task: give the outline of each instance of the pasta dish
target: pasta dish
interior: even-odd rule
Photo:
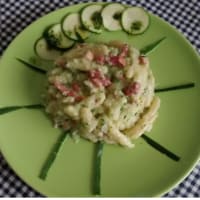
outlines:
[[[140,52],[136,48],[118,41],[114,41],[107,43],[86,43],[78,44],[58,58],[55,62],[55,66],[52,70],[48,72],[48,82],[45,97],[45,103],[46,111],[50,116],[55,126],[67,131],[70,130],[76,134],[93,142],[102,141],[112,144],[119,144],[130,148],[134,146],[131,140],[139,138],[145,132],[151,130],[154,121],[158,115],[158,109],[160,105],[160,99],[154,94],[155,84],[155,80],[149,65],[149,61],[147,57],[140,55]]]

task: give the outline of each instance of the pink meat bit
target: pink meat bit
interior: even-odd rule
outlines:
[[[110,56],[109,61],[110,59],[111,64],[118,67],[124,67],[126,64],[126,59],[124,57],[118,56]]]
[[[111,82],[109,78],[104,75],[97,69],[89,71],[89,78],[92,83],[97,87],[101,87],[102,86],[106,87],[112,84],[111,83]]]
[[[89,60],[90,61],[92,61],[94,58],[94,54],[89,50],[88,50],[85,55],[85,58]]]
[[[128,53],[129,49],[127,44],[124,44],[120,49],[120,53],[116,56],[110,55],[109,57],[109,61],[111,64],[111,65],[119,67],[125,67],[126,63],[126,58],[128,55]]]
[[[74,91],[68,88],[64,85],[62,83],[56,82],[54,84],[57,89],[62,93],[62,95],[66,96],[70,96],[74,97],[76,95]]]
[[[97,87],[101,87],[102,85],[101,80],[96,78],[91,78],[90,80],[93,84],[93,85]]]
[[[85,97],[81,95],[75,97],[75,101],[78,102],[82,101]]]
[[[121,52],[119,56],[121,57],[125,57],[128,56],[129,48],[127,44],[124,44],[121,49]]]
[[[66,61],[64,58],[60,58],[56,60],[55,65],[59,67],[64,68],[65,67],[67,62]]]
[[[100,78],[101,76],[101,72],[97,69],[93,70],[90,70],[89,73],[89,77],[92,78]]]
[[[137,94],[139,91],[140,87],[140,83],[138,82],[134,82],[132,83],[123,89],[123,91],[126,96],[131,96],[133,94]]]
[[[57,82],[54,83],[54,84],[57,89],[61,92],[63,96],[68,96],[73,97],[75,98],[75,102],[79,102],[83,100],[85,97],[82,95],[80,95],[80,87],[77,83],[73,83],[71,87],[72,88],[67,88],[66,86],[61,83]]]
[[[104,55],[97,55],[97,57],[96,55],[94,59],[96,63],[101,65],[105,64],[105,60],[106,62],[105,57]]]
[[[103,86],[106,87],[110,86],[111,84],[111,82],[109,78],[107,77],[103,77],[105,78],[101,80]]]
[[[139,56],[139,64],[141,65],[145,65],[147,63],[146,58],[145,56]]]
[[[118,61],[121,66],[124,67],[126,64],[126,59],[125,58],[120,56]]]
[[[72,86],[71,86],[74,91],[76,92],[80,92],[80,85],[79,87],[78,83],[72,83]]]

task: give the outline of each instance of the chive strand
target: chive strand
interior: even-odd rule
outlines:
[[[20,109],[20,107],[18,106],[10,106],[12,107],[8,107],[0,108],[0,115],[6,114],[6,113],[14,111]]]
[[[31,69],[36,72],[38,72],[42,74],[46,74],[47,71],[43,69],[28,62],[20,58],[16,58],[18,61]]]
[[[157,150],[161,153],[165,154],[166,156],[175,161],[179,161],[180,159],[180,157],[175,154],[164,147],[149,137],[143,134],[141,137],[151,146]]]
[[[186,84],[171,86],[173,87],[168,87],[155,89],[155,92],[163,92],[175,90],[186,89],[194,87],[196,85],[193,83],[186,83]]]
[[[31,109],[40,109],[44,107],[42,104],[34,104],[36,105],[32,105],[22,106],[22,108]]]
[[[140,53],[143,55],[147,55],[148,54],[158,47],[161,43],[163,41],[167,38],[165,37],[160,38],[162,39],[157,40],[150,44],[144,47],[140,50]]]
[[[101,195],[101,163],[103,151],[104,144],[103,142],[99,142],[97,143],[96,143],[94,164],[94,187],[93,189],[94,195]]]
[[[59,136],[59,137],[54,145],[51,150],[40,172],[39,177],[40,179],[45,180],[51,167],[55,160],[58,154],[61,147],[68,135],[68,133],[64,132]]]
[[[40,104],[33,104],[35,105],[31,105],[19,106],[12,106],[0,108],[0,115],[2,115],[10,112],[15,111],[19,109],[24,109],[22,108],[31,109],[39,109],[44,107]]]

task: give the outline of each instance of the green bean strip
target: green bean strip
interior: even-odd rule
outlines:
[[[19,62],[25,65],[31,69],[36,72],[38,72],[42,74],[46,74],[47,71],[30,63],[29,63],[26,61],[20,58],[16,58]]]
[[[34,104],[36,105],[32,105],[20,106],[10,106],[8,107],[0,108],[0,115],[2,115],[16,110],[25,108],[28,109],[39,109],[44,107],[40,104]]]
[[[193,83],[185,83],[187,84],[178,85],[170,87],[162,88],[158,89],[160,88],[156,89],[155,88],[155,92],[164,92],[169,91],[182,89],[186,89],[194,87],[196,85]]]
[[[157,150],[161,153],[165,154],[166,156],[175,161],[179,161],[180,159],[180,157],[176,155],[161,145],[152,139],[147,136],[143,134],[141,137],[151,146]]]
[[[67,137],[69,133],[63,132],[59,137],[56,142],[52,148],[52,149],[49,154],[46,161],[45,162],[40,172],[39,177],[40,179],[45,180],[51,167],[55,160],[63,143]]]
[[[93,187],[94,191],[93,190],[94,194],[95,195],[100,195],[101,193],[101,162],[103,151],[104,143],[102,142],[98,142],[96,145],[95,152],[94,169],[94,189]]]
[[[152,43],[144,47],[140,50],[140,53],[143,55],[147,55],[148,54],[157,48],[161,43],[163,41],[167,38],[166,37],[162,37],[162,38],[156,41],[155,41]]]

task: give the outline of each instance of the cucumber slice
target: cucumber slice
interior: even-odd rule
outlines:
[[[61,25],[63,32],[66,36],[73,40],[80,41],[80,36],[82,41],[88,38],[89,36],[89,32],[83,28],[80,20],[80,16],[79,13],[71,13],[67,15],[63,18]],[[81,36],[76,32],[80,32],[81,30]]]
[[[102,5],[94,4],[87,6],[82,10],[81,15],[81,21],[84,27],[88,30],[92,32],[99,33],[103,32],[102,31],[102,22],[101,11],[103,7]]]
[[[147,29],[149,26],[150,22],[150,18],[148,14],[143,8],[137,7],[133,7],[125,9],[122,15],[122,26],[123,28],[127,33],[135,35],[144,33]]]
[[[78,28],[76,28],[75,31],[79,42],[83,42],[86,41],[84,40],[88,38],[88,34],[85,30]]]
[[[116,3],[111,3],[104,7],[101,13],[102,18],[103,20],[103,24],[106,29],[110,31],[114,31],[121,30],[122,28],[120,22],[122,13],[125,8],[122,4]]]
[[[35,43],[34,48],[36,54],[41,58],[45,60],[54,60],[58,58],[61,54],[63,52],[53,49],[51,46],[50,48],[45,38],[41,37],[43,38],[39,38]]]
[[[47,41],[50,46],[63,50],[71,47],[74,43],[74,42],[75,41],[71,40],[64,35],[61,28],[61,24],[57,23],[59,24],[54,24],[49,26],[44,32],[44,37]]]

